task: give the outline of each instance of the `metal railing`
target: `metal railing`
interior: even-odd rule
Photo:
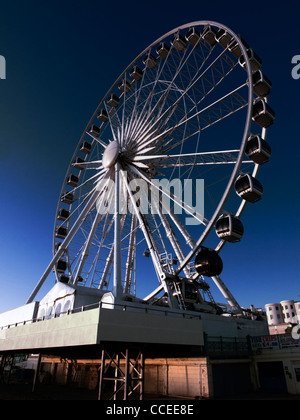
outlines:
[[[139,305],[139,306],[129,303],[131,302],[117,303],[109,303],[100,301],[100,302],[82,306],[72,309],[66,310],[68,311],[55,312],[48,315],[41,316],[27,320],[22,321],[5,325],[6,326],[0,326],[0,331],[7,329],[43,321],[77,313],[88,311],[94,309],[105,309],[112,310],[140,312],[145,313],[158,314],[164,316],[170,316],[183,318],[188,319],[196,319],[201,320],[201,314],[189,312],[189,311],[172,310],[162,307],[158,307],[147,305]]]

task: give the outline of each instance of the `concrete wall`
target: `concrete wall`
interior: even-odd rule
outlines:
[[[202,324],[203,332],[207,333],[210,336],[236,337],[239,338],[245,337],[248,335],[253,336],[266,335],[269,333],[267,321],[259,321],[234,317],[228,317],[217,315],[211,314],[201,313]]]
[[[211,394],[211,367],[206,357],[201,358],[177,358],[155,359],[146,359],[145,370],[145,392],[148,394],[157,395],[182,397],[195,399],[196,398],[209,398]]]
[[[192,398],[210,398],[212,390],[211,379],[212,381],[211,366],[206,358],[156,358],[154,359],[146,359],[145,363],[144,384],[145,395],[156,397],[163,396]],[[101,364],[101,360],[97,359],[91,360],[77,360],[76,362],[52,357],[43,357],[38,381],[46,383],[48,382],[63,385],[70,385],[86,389],[97,390],[99,385],[99,372]],[[125,371],[123,361],[122,361],[119,367]]]
[[[205,357],[193,357],[189,358],[160,358],[146,359],[144,373],[144,390],[146,399],[155,399],[161,397],[168,397],[194,399],[210,399],[214,397],[216,392],[218,396],[223,395],[236,395],[231,393],[232,389],[237,394],[244,391],[246,385],[251,381],[250,387],[253,391],[257,390],[257,381],[254,366],[250,359],[235,359],[215,360],[211,361]],[[75,361],[67,360],[44,358],[41,365],[40,381],[48,380],[53,383],[63,384],[75,387],[93,390],[97,391],[99,386],[99,375],[101,364],[101,360],[79,360]],[[217,374],[220,367],[226,367],[226,376],[221,378]],[[222,383],[222,389],[213,389],[217,377]],[[119,368],[125,372],[124,360],[120,360]],[[115,376],[112,371],[111,377]],[[50,376],[46,376],[49,371]]]
[[[98,344],[102,341],[121,341],[125,342],[195,345],[204,345],[201,320],[197,319],[179,318],[164,314],[164,312],[153,314],[130,311],[103,309],[97,308],[86,311],[66,315],[8,329],[0,330],[0,351],[35,349],[43,349],[67,346],[92,345]]]
[[[39,349],[54,347],[85,345],[89,345],[97,343],[98,326],[99,318],[99,310],[95,309],[89,311],[67,315],[42,321],[2,330],[0,330],[0,351],[16,350]]]
[[[265,363],[282,362],[285,380],[288,394],[300,395],[300,347],[279,350],[273,350],[269,349],[258,354],[253,355],[251,359],[217,359],[211,360],[205,357],[175,358],[145,358],[145,394],[155,397],[163,396],[191,398],[214,398],[214,383],[219,366],[229,368],[224,370],[227,374],[221,379],[224,386],[224,395],[228,390],[230,381],[236,383],[244,381],[242,377],[233,377],[227,372],[240,370],[239,366],[248,365],[248,374],[251,378],[253,391],[258,391],[261,385],[259,381],[259,363]],[[51,357],[43,357],[41,367],[40,379],[61,384],[67,384],[87,389],[98,389],[99,383],[99,371],[101,364],[101,359],[80,360],[74,361]],[[32,361],[28,368],[33,367]]]
[[[99,327],[99,341],[113,341],[147,343],[176,344],[177,345],[204,345],[204,339],[202,331],[202,322],[198,319],[191,319],[180,317],[174,317],[170,315],[165,315],[163,311],[155,314],[129,311],[102,309],[101,311]]]

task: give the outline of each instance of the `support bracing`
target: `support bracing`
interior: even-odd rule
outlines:
[[[121,248],[120,225],[120,210],[119,195],[120,189],[119,185],[120,173],[120,166],[118,161],[115,166],[115,209],[114,232],[114,272],[113,289],[113,293],[116,298],[122,298],[122,293],[123,293],[121,281]]]
[[[144,354],[142,350],[130,349],[128,348],[123,351],[112,351],[102,350],[101,364],[99,384],[99,389],[98,400],[143,400],[144,394]]]
[[[41,353],[39,353],[38,356],[37,364],[34,375],[32,387],[32,392],[35,392],[37,384],[39,381],[39,376],[41,364]]]

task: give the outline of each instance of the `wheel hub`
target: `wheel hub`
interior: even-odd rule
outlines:
[[[102,164],[104,168],[111,168],[115,163],[119,155],[120,149],[119,145],[117,141],[112,141],[106,148],[103,154],[102,159]]]

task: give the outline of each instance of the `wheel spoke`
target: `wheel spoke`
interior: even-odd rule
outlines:
[[[157,168],[166,168],[178,166],[190,166],[207,165],[230,164],[236,164],[238,156],[239,150],[230,150],[226,151],[206,152],[183,154],[179,154],[171,155],[167,154],[163,155],[138,155],[133,158],[134,163],[142,161],[155,161],[147,163],[148,166],[153,166]],[[241,163],[254,163],[249,160],[245,160]]]
[[[141,248],[146,247],[150,254],[159,285],[146,299],[151,304],[162,303],[170,307],[186,309],[190,304],[184,293],[195,293],[191,290],[200,280],[192,259],[207,245],[219,253],[226,241],[217,228],[218,222],[228,208],[228,213],[240,216],[246,203],[241,194],[235,194],[234,188],[239,172],[249,168],[255,179],[258,167],[249,151],[252,118],[259,125],[254,113],[254,99],[258,93],[254,88],[250,60],[242,43],[230,29],[214,22],[201,21],[177,28],[155,41],[130,63],[103,98],[84,131],[68,169],[57,210],[54,239],[54,256],[29,300],[33,298],[53,268],[58,282],[68,279],[70,284],[96,288],[104,291],[112,291],[116,298],[124,299],[123,293],[135,296],[135,277],[143,279],[137,255],[141,255]],[[239,306],[219,277],[215,276],[213,281],[221,291],[231,307],[238,311]],[[210,295],[199,288],[196,303],[205,304],[205,297]],[[58,270],[57,263],[61,258],[66,264],[65,277],[61,280],[62,268]],[[168,302],[164,301],[164,296],[157,297],[162,291],[168,295]],[[240,52],[245,59],[245,66],[239,59]],[[240,50],[233,50],[234,41]],[[220,38],[224,30],[226,39]],[[178,260],[176,268],[172,261]],[[255,158],[263,160],[261,155]],[[240,127],[245,127],[241,134]]]
[[[168,295],[170,308],[174,306],[174,299],[170,293],[168,284],[165,280],[165,275],[161,266],[159,258],[155,249],[155,242],[152,237],[152,235],[145,217],[139,210],[136,203],[135,199],[132,193],[129,185],[123,171],[121,171],[122,177],[127,189],[131,201],[132,207],[133,205],[135,215],[136,215],[139,222],[139,225],[143,233],[147,243],[148,248],[152,258],[153,263],[159,279],[165,290]]]
[[[172,193],[168,193],[165,189],[158,186],[141,172],[136,168],[130,164],[129,168],[131,171],[146,181],[159,192],[160,192],[164,195],[169,199],[171,199],[174,203],[180,207],[189,214],[194,217],[196,221],[206,226],[208,222],[208,220],[204,218],[205,217],[199,214],[186,203],[181,200],[182,199],[176,196],[176,195]]]
[[[104,148],[108,147],[106,146],[108,145],[99,138],[92,135],[91,133],[87,132],[85,133]]]
[[[41,287],[52,269],[64,252],[64,251],[68,246],[73,237],[77,231],[80,227],[87,215],[95,205],[96,201],[99,196],[99,192],[95,189],[89,200],[75,223],[74,224],[64,240],[56,253],[52,259],[49,265],[32,293],[26,303],[32,302]]]
[[[128,247],[128,252],[126,264],[126,269],[124,287],[124,293],[130,293],[132,280],[133,275],[134,271],[135,250],[136,246],[137,224],[137,219],[136,215],[133,215],[132,217],[130,235]]]
[[[217,61],[221,59],[225,53],[225,49],[200,75],[196,74],[190,82],[188,86],[175,102],[172,102],[171,106],[164,111],[163,114],[156,118],[154,124],[150,127],[149,131],[152,132],[159,123],[164,119],[164,126],[170,117],[170,113],[174,112],[179,103],[189,91],[191,89],[195,86],[195,84],[205,77],[206,73],[212,69],[213,65],[215,65]],[[187,115],[191,113],[216,87],[230,74],[232,70],[236,67],[237,63],[233,64],[232,62],[228,71],[221,75],[220,79],[216,82],[213,76],[214,83],[210,83],[212,86],[207,92],[203,91],[200,96],[202,98],[188,111]],[[166,100],[166,96],[170,91],[171,86],[175,79],[175,77],[170,83],[165,95],[160,96]],[[199,71],[201,70],[205,63],[205,60],[200,67]],[[187,121],[180,121],[181,124],[183,124]],[[190,117],[191,119],[198,114],[195,114],[194,116]],[[161,108],[163,108],[165,102],[164,102]]]
[[[153,144],[157,145],[161,139],[169,136],[176,130],[196,117],[200,119],[204,125],[191,134],[175,143],[168,148],[161,147],[159,151],[171,150],[180,144],[184,142],[199,132],[203,131],[214,124],[224,119],[248,105],[247,101],[237,94],[237,91],[247,86],[247,82],[215,101],[206,107],[185,118],[173,126],[158,134],[153,136],[142,145],[146,147]],[[219,108],[218,105],[222,105]]]
[[[73,281],[74,284],[77,284],[80,277],[86,260],[89,254],[90,248],[92,244],[92,242],[96,234],[96,231],[101,219],[102,221],[105,215],[97,211],[96,215],[93,222],[87,238],[83,248],[81,252],[79,264],[75,275]],[[106,199],[105,195],[102,195],[101,199],[101,203]],[[101,241],[99,248],[101,248],[101,245],[103,241]],[[103,234],[103,240],[105,236]],[[112,195],[111,193],[110,196]]]

